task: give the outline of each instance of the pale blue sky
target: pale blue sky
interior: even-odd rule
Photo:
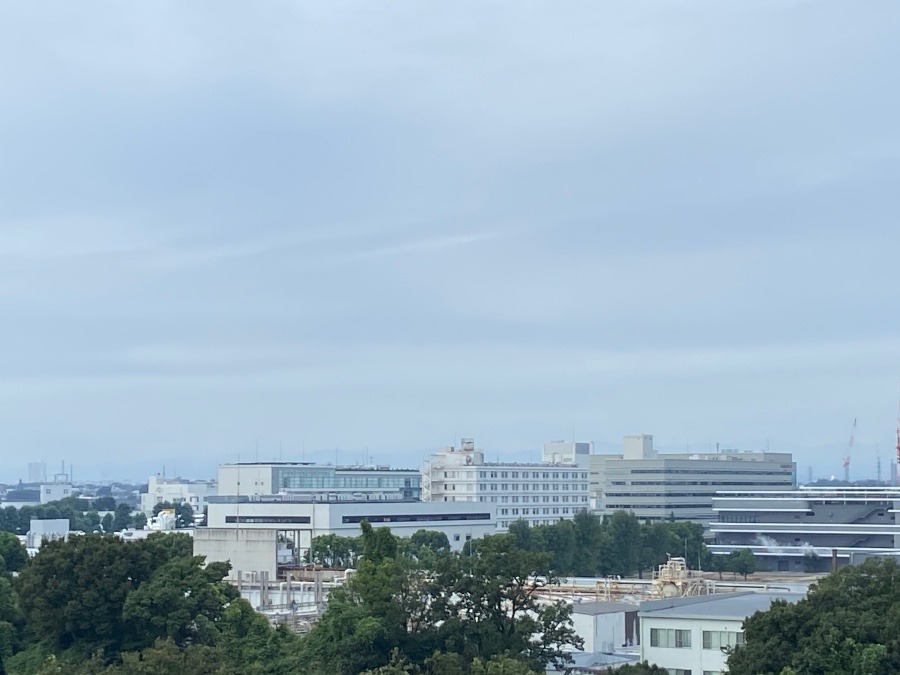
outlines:
[[[840,474],[853,417],[859,418],[853,473],[874,475],[876,443],[886,466],[893,453],[900,361],[900,4],[892,2],[739,1],[725,2],[329,2],[211,2],[5,3],[0,21],[0,436],[4,480],[22,477],[27,460],[72,461],[80,477],[139,477],[176,463],[180,474],[212,475],[219,460],[274,457],[359,461],[366,449],[380,462],[417,466],[424,454],[465,434],[491,453],[523,458],[547,440],[572,436],[614,448],[624,433],[653,433],[662,449],[730,447],[795,451],[803,477],[812,462],[818,475]]]

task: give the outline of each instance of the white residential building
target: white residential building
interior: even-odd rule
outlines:
[[[149,478],[147,492],[140,495],[141,503],[141,510],[148,518],[153,515],[153,509],[157,504],[168,503],[173,505],[188,504],[193,510],[195,514],[202,514],[206,508],[208,497],[218,494],[216,481],[190,481],[177,478],[164,478],[157,475]]]
[[[795,593],[759,593],[748,592],[671,598],[641,603],[638,615],[640,623],[640,659],[667,669],[671,675],[722,675],[726,672],[727,648],[744,643],[743,624],[745,619],[758,611],[767,611],[776,598],[797,603],[804,595]]]
[[[422,497],[424,501],[486,503],[497,507],[497,526],[504,529],[520,518],[532,525],[551,524],[563,519],[573,518],[576,513],[589,508],[589,489],[587,468],[571,462],[509,463],[500,462],[494,463],[485,462],[484,453],[476,448],[473,439],[463,439],[459,448],[447,447],[431,455],[422,468]]]

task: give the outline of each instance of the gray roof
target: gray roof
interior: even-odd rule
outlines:
[[[803,593],[777,592],[743,592],[734,593],[674,598],[641,603],[639,617],[658,617],[692,619],[703,619],[712,618],[738,620],[743,620],[757,612],[768,610],[774,600],[778,599],[793,603],[805,597]]]
[[[619,602],[594,601],[592,602],[573,603],[573,613],[587,615],[596,615],[612,613],[620,613],[638,611],[638,605]]]

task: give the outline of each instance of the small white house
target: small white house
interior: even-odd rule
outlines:
[[[642,603],[638,614],[640,622],[640,659],[667,669],[671,675],[721,675],[726,672],[727,649],[743,643],[743,621],[758,611],[767,611],[775,599],[796,602],[804,596],[799,593],[764,593],[745,592],[725,594],[679,597]]]
[[[612,653],[622,648],[636,645],[638,640],[638,606],[619,602],[582,602],[573,605],[572,617],[573,627],[577,634],[584,640],[583,651],[589,653],[597,652],[604,653]]]

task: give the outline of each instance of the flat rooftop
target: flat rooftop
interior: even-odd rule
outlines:
[[[763,593],[747,592],[673,598],[645,602],[640,605],[639,616],[681,619],[720,619],[743,620],[759,611],[767,611],[775,600],[783,600],[792,604],[804,598],[806,594],[789,592],[775,593],[767,592]]]

